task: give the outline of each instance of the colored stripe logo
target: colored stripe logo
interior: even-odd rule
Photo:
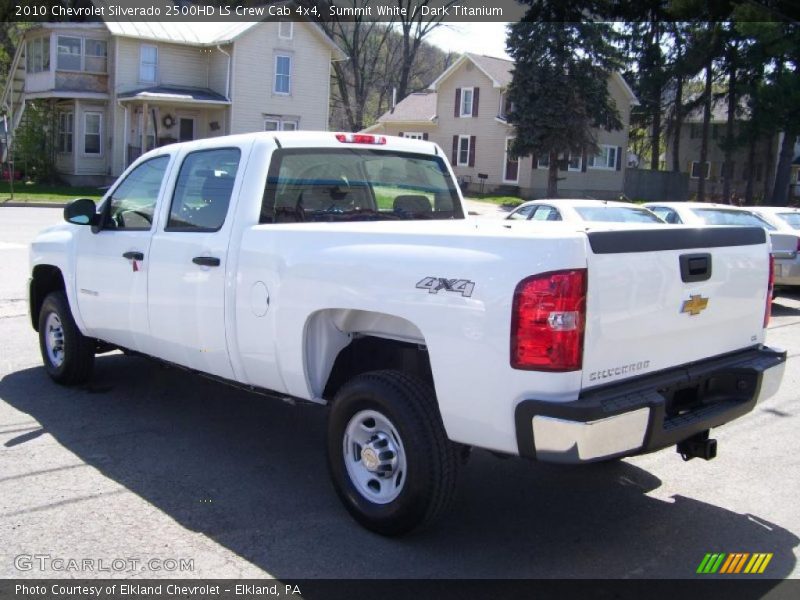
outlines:
[[[697,574],[763,574],[773,556],[773,553],[707,553],[696,570]]]

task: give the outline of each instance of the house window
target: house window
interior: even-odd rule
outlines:
[[[726,178],[733,179],[735,176],[735,161],[728,162],[724,162],[721,167],[720,176]]]
[[[458,166],[467,166],[469,162],[470,144],[470,136],[459,136],[457,163]]]
[[[286,39],[292,39],[293,35],[293,21],[279,21],[279,38]]]
[[[277,55],[275,62],[275,71],[274,92],[278,94],[290,94],[291,90],[291,57],[284,55]]]
[[[276,118],[269,118],[264,120],[264,130],[269,132],[276,131],[295,131],[299,129],[298,122],[297,120],[284,120]]]
[[[90,72],[105,73],[107,70],[107,44],[105,40],[89,39],[84,39],[84,71]]]
[[[36,73],[44,71],[49,71],[50,67],[50,41],[48,37],[38,37],[27,42],[26,53],[26,69],[28,73]]]
[[[140,50],[139,81],[144,82],[155,83],[157,79],[158,47],[151,45],[141,45]]]
[[[63,153],[71,153],[73,148],[73,136],[74,116],[72,112],[60,112],[58,115],[58,128],[57,151]]]
[[[84,115],[84,154],[101,155],[101,131],[102,113],[96,112],[86,112]]]
[[[61,36],[58,36],[58,41],[57,48],[58,52],[57,59],[57,68],[61,70],[81,71],[81,50],[82,42],[81,38]]]
[[[700,162],[696,161],[692,161],[691,166],[691,178],[696,179],[700,177],[701,170],[700,169]],[[705,170],[704,179],[708,179],[710,176],[710,163],[705,161]]]
[[[401,137],[409,139],[422,140],[424,139],[424,134],[421,132],[405,132],[401,134]]]
[[[568,168],[569,171],[580,171],[582,168],[582,159],[580,155],[574,156],[570,153],[567,158]],[[549,155],[540,155],[537,161],[538,168],[543,168],[545,169],[549,168]],[[559,164],[559,169],[561,168],[561,164]]]
[[[57,36],[57,70],[80,71],[104,73],[107,71],[107,42],[103,40],[66,36]]]
[[[461,88],[461,100],[460,117],[471,117],[473,110],[473,100],[474,88]]]
[[[593,169],[599,169],[612,170],[616,168],[617,158],[617,146],[601,145],[599,153],[588,158],[587,167]]]
[[[502,93],[500,96],[500,102],[499,113],[498,115],[501,119],[506,120],[509,114],[513,109],[513,104],[508,97],[508,93]]]

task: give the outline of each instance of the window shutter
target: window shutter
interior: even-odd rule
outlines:
[[[588,156],[586,148],[584,148],[581,157],[581,172],[586,172],[587,168]]]
[[[456,88],[455,93],[454,117],[460,117],[461,90],[461,88]]]
[[[568,171],[569,167],[569,155],[565,156],[567,157],[562,158],[558,157],[558,170],[561,171]]]
[[[401,131],[399,132],[398,133],[398,137],[403,137],[403,132]]]
[[[536,153],[531,155],[532,161],[532,169],[537,169],[538,167],[538,161],[539,157]]]
[[[453,135],[452,148],[452,165],[455,166],[458,164],[458,153],[459,135]]]
[[[476,140],[476,136],[470,136],[469,158],[468,165],[473,168],[475,164],[475,154]]]
[[[473,117],[477,117],[479,108],[479,94],[480,90],[477,86],[473,90],[472,116]]]
[[[427,132],[423,132],[423,140],[427,141],[428,139],[428,134]]]
[[[617,146],[616,166],[616,170],[620,172],[622,165],[622,147]]]

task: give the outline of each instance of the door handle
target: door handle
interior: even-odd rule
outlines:
[[[128,251],[124,253],[123,252],[122,256],[127,259],[140,261],[144,261],[144,255],[142,252],[134,251]]]
[[[202,256],[194,257],[192,260],[193,263],[198,265],[203,266],[215,267],[220,266],[220,259],[216,257]]]

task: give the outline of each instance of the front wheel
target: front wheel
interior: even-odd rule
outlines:
[[[39,335],[40,349],[45,369],[50,377],[59,384],[72,385],[82,383],[88,380],[93,369],[95,344],[94,340],[83,336],[73,319],[67,298],[63,291],[50,293],[43,302],[39,315]]]
[[[329,420],[327,449],[330,473],[337,493],[351,515],[364,527],[382,535],[400,535],[418,527],[430,524],[448,508],[454,495],[459,464],[458,447],[447,439],[433,392],[424,382],[396,371],[376,371],[357,376],[343,386],[334,400]]]

